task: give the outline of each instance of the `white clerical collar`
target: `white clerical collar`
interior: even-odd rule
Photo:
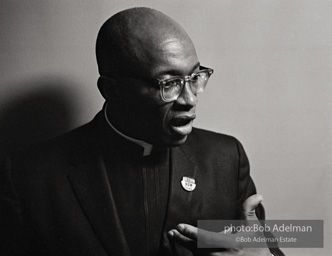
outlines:
[[[107,110],[107,103],[105,103],[104,110],[103,108],[105,118],[110,127],[117,133],[121,136],[130,141],[134,143],[139,145],[144,148],[143,156],[149,156],[151,153],[153,147],[154,146],[143,141],[131,138],[122,133],[115,128],[111,123],[108,118],[106,108]]]

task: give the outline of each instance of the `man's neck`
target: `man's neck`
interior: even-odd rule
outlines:
[[[104,114],[105,118],[111,129],[112,129],[118,134],[124,138],[144,148],[143,156],[147,156],[150,155],[153,147],[154,146],[144,141],[135,139],[128,136],[124,134],[114,127],[110,121],[107,114],[107,103],[105,103],[103,109]]]

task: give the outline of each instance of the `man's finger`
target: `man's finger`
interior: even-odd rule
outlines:
[[[235,236],[232,235],[231,232],[224,232],[226,231],[218,232],[213,232],[197,228],[188,224],[178,224],[177,229],[181,234],[194,240],[198,240],[202,247],[206,246],[209,248],[233,248],[236,244],[235,240]]]
[[[226,230],[219,232],[227,235],[228,234],[232,234],[232,230],[230,229],[224,229]]]
[[[255,212],[255,208],[262,202],[263,198],[263,196],[258,194],[255,194],[246,199],[244,203],[243,204],[243,214],[245,219],[248,220],[257,220],[257,218]]]
[[[187,224],[179,224],[178,226],[177,224],[176,230],[179,232],[183,235],[194,240],[197,240],[197,235],[198,229],[195,227],[191,225]]]
[[[171,241],[175,241],[188,249],[192,251],[196,250],[197,249],[197,245],[196,240],[194,240],[183,235],[177,230],[175,229],[173,229],[168,232],[168,236],[170,237]]]

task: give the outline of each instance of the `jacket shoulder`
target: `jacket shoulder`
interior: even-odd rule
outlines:
[[[50,165],[57,162],[66,162],[70,156],[76,153],[80,152],[86,148],[92,143],[87,142],[91,137],[92,124],[88,123],[59,136],[46,141],[42,142],[23,148],[11,153],[9,156],[13,163],[24,163],[24,165],[29,166],[30,164],[37,167],[44,164]]]
[[[241,143],[235,137],[228,135],[215,132],[202,129],[194,128],[192,132],[188,137],[187,142],[183,146],[183,150],[189,155],[194,155],[201,159],[205,159],[211,161],[219,161],[230,160],[235,163],[240,161],[241,156],[247,159],[246,154]]]
[[[193,128],[192,134],[195,139],[199,138],[203,138],[205,140],[221,140],[224,142],[230,142],[236,140],[236,138],[230,135],[219,133],[212,131],[207,130],[198,128]]]
[[[197,145],[202,148],[213,149],[217,151],[224,150],[229,150],[233,148],[236,149],[240,143],[236,138],[230,135],[215,132],[197,128],[194,128],[191,135],[188,138],[188,144],[191,146]]]

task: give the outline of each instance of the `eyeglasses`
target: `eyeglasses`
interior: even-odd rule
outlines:
[[[135,75],[135,76],[129,75],[131,76],[125,76],[125,78],[132,78],[141,80],[145,81],[159,85],[160,89],[161,98],[166,102],[171,102],[177,100],[181,94],[186,83],[188,82],[190,86],[192,93],[196,95],[204,91],[210,76],[213,74],[213,69],[201,66],[200,65],[200,70],[191,74],[187,76],[174,76],[168,79],[162,79],[164,80],[143,77]],[[117,77],[116,75],[112,77]]]

